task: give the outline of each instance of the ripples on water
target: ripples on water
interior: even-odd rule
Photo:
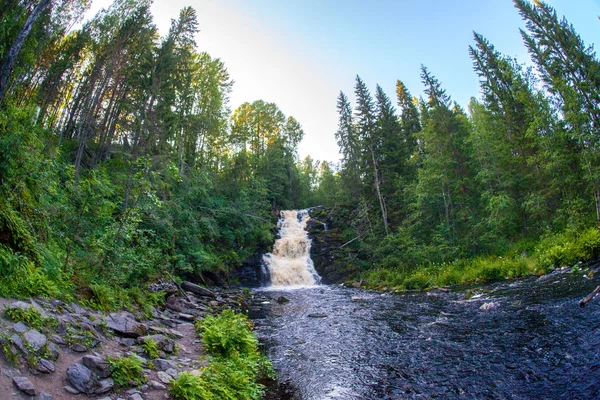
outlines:
[[[600,303],[597,299],[581,310],[577,302],[600,284],[598,279],[589,280],[578,274],[556,273],[548,277],[485,286],[471,299],[464,299],[464,292],[446,293],[433,291],[397,295],[328,286],[282,291],[256,291],[251,316],[255,321],[257,335],[265,342],[281,380],[297,388],[291,398],[311,400],[326,399],[405,399],[420,398],[511,399],[600,399]],[[281,295],[291,301],[281,305],[275,301]]]

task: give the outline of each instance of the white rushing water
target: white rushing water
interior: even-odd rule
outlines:
[[[299,287],[313,286],[319,283],[320,278],[315,270],[310,255],[311,242],[308,237],[308,233],[305,228],[310,217],[307,210],[287,210],[281,212],[281,217],[278,223],[279,233],[280,238],[276,240],[272,252],[263,256],[263,260],[269,270],[272,287]]]

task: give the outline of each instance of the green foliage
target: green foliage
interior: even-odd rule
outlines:
[[[135,382],[139,385],[145,383],[146,379],[143,369],[143,362],[141,358],[135,355],[124,357],[115,357],[117,358],[107,357],[110,366],[111,376],[117,387],[125,387],[130,385],[130,382]]]
[[[153,359],[158,358],[159,358],[159,350],[156,341],[155,341],[151,338],[146,338],[142,344],[142,347],[147,356]]]
[[[5,306],[4,317],[15,322],[22,322],[29,327],[39,330],[46,328],[55,327],[57,326],[57,322],[55,319],[47,317],[43,317],[39,310],[32,306],[30,306],[26,309],[15,307]]]
[[[600,232],[597,228],[593,227],[579,232],[572,232],[568,231],[561,234],[548,235],[543,238],[536,248],[536,254],[538,258],[541,269],[546,270],[552,267],[572,266],[578,262],[596,259],[600,256]]]
[[[196,325],[197,329],[203,336],[202,341],[206,344],[208,353],[214,357],[211,363],[197,375],[184,372],[169,386],[169,392],[174,398],[184,400],[203,400],[207,399],[230,400],[239,399],[243,400],[260,399],[264,390],[263,386],[257,383],[258,379],[270,378],[274,376],[271,363],[258,352],[257,341],[251,331],[251,326],[245,316],[241,314],[237,314],[230,310],[224,310],[220,315],[207,317],[202,321],[198,321]]]
[[[202,342],[206,344],[208,353],[214,356],[226,357],[230,357],[235,354],[242,356],[255,353],[257,348],[257,340],[252,333],[250,323],[246,316],[227,309],[217,316],[208,316],[204,319],[196,322],[196,328],[198,332],[202,334]]]

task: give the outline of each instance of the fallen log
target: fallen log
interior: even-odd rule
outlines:
[[[582,307],[583,307],[589,302],[599,293],[600,293],[600,286],[598,286],[598,287],[586,297],[579,302],[579,306]]]
[[[207,289],[193,283],[187,281],[183,281],[181,285],[182,289],[193,293],[200,296],[212,297],[216,297],[215,293]]]

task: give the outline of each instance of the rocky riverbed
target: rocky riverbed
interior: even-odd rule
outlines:
[[[196,372],[207,363],[200,337],[194,330],[194,321],[227,308],[239,311],[246,308],[245,299],[240,289],[216,289],[211,292],[190,283],[185,287],[185,296],[174,294],[169,295],[164,306],[149,313],[123,311],[110,313],[100,312],[76,303],[66,303],[60,300],[38,298],[27,301],[0,299],[0,342],[2,355],[0,359],[0,398],[5,399],[20,399],[63,400],[87,397],[104,400],[155,400],[169,398],[167,391],[170,381],[184,371]],[[132,355],[138,355],[142,361],[144,377],[141,382],[130,382],[123,387],[117,387],[108,361]],[[144,349],[144,342],[155,342],[158,357],[150,357]],[[19,323],[9,317],[16,314],[29,316]]]

